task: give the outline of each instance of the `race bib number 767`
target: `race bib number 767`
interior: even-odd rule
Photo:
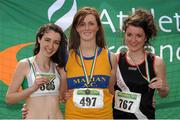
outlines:
[[[141,94],[133,92],[123,92],[116,90],[115,95],[115,103],[114,108],[125,112],[134,113],[139,109],[140,102],[141,98]]]

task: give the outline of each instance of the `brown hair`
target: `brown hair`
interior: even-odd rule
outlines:
[[[37,32],[36,36],[36,40],[35,47],[33,51],[34,55],[37,55],[39,53],[40,49],[40,45],[38,41],[38,37],[40,40],[46,32],[47,33],[49,30],[53,30],[55,32],[59,33],[59,34],[61,37],[60,44],[57,51],[56,52],[52,57],[51,55],[51,60],[56,63],[57,63],[59,67],[64,67],[66,62],[65,57],[66,59],[67,53],[67,38],[63,31],[62,30],[59,26],[52,23],[47,23],[49,24],[46,24],[40,27]]]
[[[148,47],[149,43],[149,39],[151,39],[151,38],[156,36],[157,34],[157,29],[155,23],[153,19],[153,17],[151,13],[147,11],[142,9],[139,9],[135,11],[134,14],[133,14],[127,18],[124,22],[123,30],[126,32],[127,27],[130,25],[132,25],[136,27],[141,27],[144,31],[147,39],[145,43],[145,45],[147,45]]]
[[[79,49],[80,43],[80,38],[79,34],[76,30],[76,28],[84,19],[87,15],[91,14],[95,16],[99,29],[97,32],[96,37],[96,43],[98,47],[105,48],[106,46],[106,44],[104,36],[104,32],[100,19],[99,15],[96,9],[89,7],[84,7],[78,11],[74,17],[70,32],[69,45],[69,50],[74,49],[72,50],[77,51],[78,47]]]

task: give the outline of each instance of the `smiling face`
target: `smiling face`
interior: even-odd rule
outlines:
[[[136,27],[131,25],[129,25],[126,30],[125,35],[125,42],[128,47],[128,50],[134,52],[144,50],[144,48],[146,37],[144,30],[140,27]]]
[[[80,25],[77,25],[76,29],[79,34],[81,42],[83,40],[85,41],[94,40],[95,42],[96,38],[96,34],[99,28],[96,20],[95,16],[91,14],[90,14],[86,16],[83,21],[78,24]]]
[[[61,37],[60,34],[52,30],[50,30],[45,33],[44,34],[41,39],[39,38],[38,37],[38,41],[40,45],[40,54],[41,52],[44,56],[49,57],[50,57],[54,54],[55,54],[58,49],[58,48],[60,44]]]

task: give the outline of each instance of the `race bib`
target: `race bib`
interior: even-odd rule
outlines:
[[[73,102],[76,107],[81,108],[102,108],[104,105],[103,99],[104,97],[103,90],[96,89],[86,88],[82,88],[80,89],[74,89],[73,96]]]
[[[123,92],[116,90],[115,95],[115,103],[114,108],[125,112],[134,113],[139,109],[141,97],[141,94],[133,92]]]

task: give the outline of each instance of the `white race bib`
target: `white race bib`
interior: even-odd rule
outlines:
[[[81,108],[102,108],[104,105],[103,99],[104,97],[103,90],[96,89],[92,88],[81,88],[79,89],[74,89],[73,96],[73,102],[76,107]]]
[[[141,97],[141,94],[133,92],[123,92],[116,90],[115,95],[115,103],[114,108],[125,112],[134,113],[139,109]]]

